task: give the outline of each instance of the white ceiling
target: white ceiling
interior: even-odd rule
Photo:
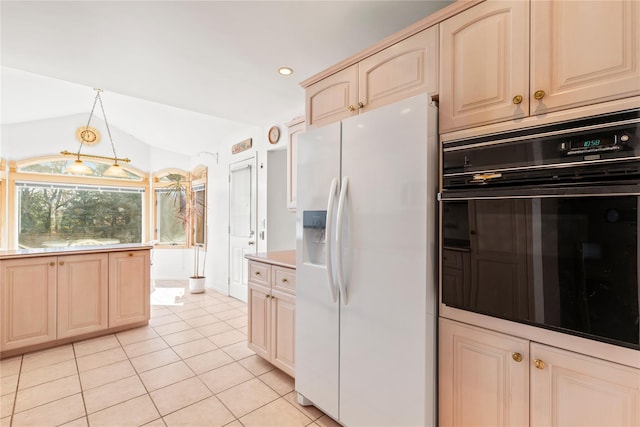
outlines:
[[[341,61],[447,5],[450,1],[14,1],[1,0],[0,5],[1,64],[12,72],[3,72],[2,123],[12,123],[88,111],[94,94],[88,93],[80,106],[66,106],[63,84],[54,94],[55,102],[36,102],[34,96],[41,96],[50,85],[26,91],[24,85],[31,81],[12,69],[38,74],[89,87],[100,87],[109,92],[215,117],[214,138],[221,139],[245,125],[266,126],[302,114],[304,110],[304,92],[299,82]],[[281,65],[294,68],[294,75],[287,77],[279,76],[276,71]],[[139,135],[140,130],[126,128],[135,124],[115,123],[126,131]],[[104,95],[109,120],[113,121],[109,103]]]

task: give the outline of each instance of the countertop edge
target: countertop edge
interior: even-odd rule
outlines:
[[[289,250],[287,251],[275,251],[252,254],[246,254],[245,258],[249,260],[284,267],[294,269],[296,269],[296,250]]]
[[[83,246],[74,247],[56,248],[22,249],[14,250],[0,250],[0,260],[16,259],[34,257],[57,256],[66,255],[87,254],[94,253],[117,252],[127,251],[150,250],[153,246],[145,244],[122,244],[120,245]]]

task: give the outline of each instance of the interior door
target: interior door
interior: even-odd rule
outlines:
[[[230,193],[229,232],[230,236],[229,243],[229,291],[231,296],[247,303],[248,262],[243,255],[256,252],[256,206],[257,202],[256,159],[253,157],[242,161],[231,164],[229,172]]]

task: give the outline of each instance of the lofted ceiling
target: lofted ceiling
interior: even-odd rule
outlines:
[[[266,126],[289,119],[304,112],[304,92],[298,83],[341,61],[447,5],[452,1],[74,1],[0,1],[1,64],[4,69],[2,83],[2,124],[15,123],[75,113],[87,113],[94,94],[88,93],[77,106],[69,104],[75,96],[64,97],[65,85],[59,85],[46,102],[48,84],[33,84],[19,72],[25,71],[90,88],[96,87],[132,99],[172,107],[174,111],[191,112],[210,117],[215,129],[211,133],[210,138],[221,140],[242,126]],[[132,120],[116,124],[133,135],[143,133]],[[294,68],[294,74],[285,78],[275,71],[282,66]]]

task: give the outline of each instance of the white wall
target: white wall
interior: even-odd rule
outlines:
[[[267,251],[273,251],[288,250],[295,249],[296,242],[295,225],[295,213],[287,209],[287,164],[288,158],[286,149],[272,150],[267,152],[267,192],[268,196],[267,203]]]

